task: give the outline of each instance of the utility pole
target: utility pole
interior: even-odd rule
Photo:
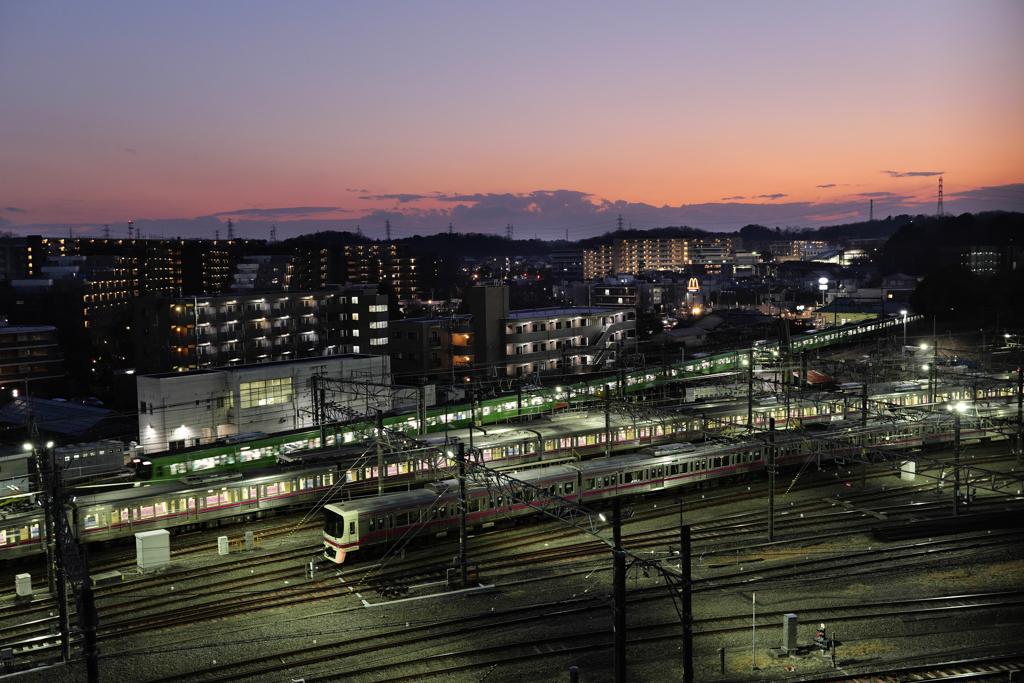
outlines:
[[[459,471],[460,519],[460,581],[464,588],[468,582],[468,550],[467,519],[468,503],[466,489],[466,465],[465,444],[458,443],[457,456]]]
[[[693,662],[693,629],[692,606],[691,542],[689,525],[683,525],[683,502],[681,498],[676,500],[680,507],[680,566],[683,584],[682,605],[684,634],[683,653],[684,683],[693,683],[694,679]]]
[[[953,406],[954,418],[954,466],[953,497],[953,512],[954,516],[959,516],[960,488],[960,461],[961,439],[961,412],[958,406]]]
[[[752,418],[753,408],[753,375],[754,369],[753,348],[747,350],[748,371],[747,376],[748,384],[747,388],[748,398],[747,425],[749,430],[753,430],[753,422]]]
[[[384,469],[384,461],[382,440],[384,432],[383,427],[383,411],[377,407],[376,412],[376,423],[377,431],[376,440],[377,458],[378,480],[378,496],[383,495]]]
[[[611,455],[612,436],[610,422],[610,390],[606,384],[604,387],[604,400],[605,430],[605,457],[610,459]]]
[[[776,443],[775,418],[769,418],[769,443],[766,461],[769,478],[768,495],[768,542],[774,542],[774,502],[775,480],[775,463]]]
[[[1022,443],[1024,435],[1024,364],[1018,368],[1017,405],[1017,421],[1018,425],[1017,448],[1017,466],[1024,464],[1024,443]]]
[[[47,461],[46,506],[51,508],[50,514],[56,543],[55,567],[57,595],[61,633],[61,653],[64,663],[71,659],[71,633],[68,608],[68,589],[69,583],[77,605],[77,623],[83,635],[83,657],[85,661],[88,683],[98,683],[98,649],[96,645],[96,634],[98,619],[89,579],[89,564],[87,548],[79,544],[64,512],[65,504],[62,479],[59,470],[55,465],[52,443],[47,443],[41,457]]]
[[[621,499],[616,497],[613,501],[613,588],[614,594],[613,619],[615,683],[627,683],[626,672],[626,578],[625,554],[621,542]]]

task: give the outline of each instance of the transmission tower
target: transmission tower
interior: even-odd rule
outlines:
[[[618,232],[622,233],[623,229],[623,219],[621,213],[618,217],[617,233]]]
[[[276,223],[272,223],[272,227],[270,233],[270,243],[277,243],[277,238]]]
[[[506,239],[512,241],[514,237],[514,233],[513,224],[509,223],[506,227]]]
[[[227,234],[227,238],[230,243],[234,238],[233,222],[230,218],[227,222],[228,229]]]
[[[385,224],[385,233],[386,241],[391,242],[391,232],[390,223],[389,219],[386,219]]]
[[[944,216],[943,195],[943,178],[944,177],[940,176],[939,181],[938,193],[938,197],[937,216]]]
[[[104,229],[104,239],[108,239],[110,238],[109,225],[110,224],[105,224]]]
[[[448,233],[450,236],[454,232],[452,223],[450,223],[448,227]]]
[[[215,241],[219,241],[219,230],[215,230]]]
[[[128,224],[128,239],[131,240],[133,236],[133,221],[129,219]]]

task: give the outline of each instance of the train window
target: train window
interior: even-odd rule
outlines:
[[[622,483],[631,483],[633,480],[633,474],[632,472],[628,472],[623,475],[624,482]]]
[[[707,460],[702,458],[701,463],[701,470],[707,470]]]
[[[215,493],[214,494],[206,496],[205,501],[205,507],[217,506],[219,500],[219,496]]]
[[[97,527],[99,524],[99,516],[96,514],[87,514],[84,518],[84,528],[89,529]]]
[[[574,489],[574,484],[571,482],[567,483],[566,483],[564,488],[566,494],[570,494],[573,493]]]
[[[594,490],[595,488],[595,481],[594,477],[586,480],[586,489],[584,490]]]
[[[669,468],[669,474],[671,475],[675,475],[679,473],[679,465],[670,465]]]
[[[7,531],[4,529],[0,529],[0,546],[6,545],[8,541],[7,540]]]
[[[404,526],[408,526],[410,522],[408,513],[400,513],[397,515],[396,526],[400,527]]]
[[[664,469],[663,467],[659,467],[657,471],[657,477],[659,477],[659,478],[663,476]]]
[[[610,477],[607,476],[603,477],[603,487],[606,488],[609,486],[609,478]]]
[[[168,506],[167,502],[160,502],[155,504],[155,510],[154,508],[155,515],[159,516],[163,516],[167,515],[168,511]]]
[[[472,513],[473,512],[479,512],[481,507],[481,498],[477,498],[470,501],[469,504],[468,512]]]
[[[388,528],[391,529],[395,527],[394,520],[394,515],[387,515],[387,518]]]
[[[375,521],[373,517],[369,518],[369,531],[374,531],[375,529]]]
[[[39,523],[31,525],[30,530],[30,535],[31,539],[39,539]],[[87,519],[88,521],[88,516]],[[94,517],[95,520],[95,516]]]

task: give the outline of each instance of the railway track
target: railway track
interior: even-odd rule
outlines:
[[[569,623],[577,621],[582,614],[606,611],[608,607],[594,598],[535,605],[501,612],[472,615],[455,621],[425,623],[398,629],[384,633],[332,642],[326,641],[313,646],[207,668],[191,675],[152,679],[146,683],[196,680],[205,683],[219,683],[265,677],[290,671],[301,673],[307,682],[372,675],[378,681],[400,681],[448,675],[469,670],[486,671],[486,666],[475,660],[486,657],[492,665],[502,666],[539,658],[610,647],[612,638],[608,629],[570,633],[561,638],[527,639],[513,644],[450,650],[446,641],[459,639],[480,630],[518,632],[537,621],[555,619]],[[1024,604],[1024,591],[1010,592],[945,596],[872,604],[859,603],[802,610],[801,617],[809,618],[840,617],[845,621],[915,616],[941,610],[946,614],[977,610],[1010,608]],[[694,621],[694,637],[701,638],[750,629],[749,615],[744,613]],[[670,640],[679,641],[681,626],[675,621],[629,627],[635,637],[628,643],[638,646]],[[417,657],[368,666],[358,666],[362,661],[374,655],[412,649]],[[344,672],[309,676],[303,669],[346,660],[356,660],[354,668],[346,668]],[[781,628],[778,619],[785,612],[768,612],[761,615],[760,628]],[[431,645],[446,648],[443,654],[422,656],[423,650]],[[456,660],[471,660],[465,664]]]

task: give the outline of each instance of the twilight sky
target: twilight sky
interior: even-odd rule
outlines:
[[[120,237],[129,218],[148,236],[210,237],[232,217],[239,237],[266,238],[273,221],[281,238],[323,229],[349,229],[380,237],[387,218],[396,237],[447,230],[503,233],[512,222],[516,237],[583,238],[612,230],[620,213],[635,229],[684,224],[711,230],[734,230],[748,223],[801,227],[865,219],[872,198],[877,218],[903,213],[934,213],[939,175],[944,175],[946,211],[1024,210],[1024,2],[930,0],[921,2],[386,2],[33,2],[0,2],[0,229],[23,234],[100,235],[105,223]]]

